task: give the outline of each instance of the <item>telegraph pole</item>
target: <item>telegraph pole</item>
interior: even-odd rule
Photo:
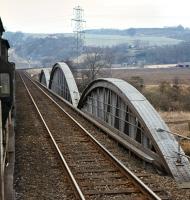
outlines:
[[[78,60],[81,49],[81,48],[83,44],[82,44],[84,41],[85,36],[84,25],[86,21],[83,19],[84,15],[84,10],[79,6],[75,6],[77,7],[73,8],[73,12],[74,18],[71,20],[74,22],[73,31],[75,34],[76,40],[77,56],[77,65],[79,65],[79,61]]]

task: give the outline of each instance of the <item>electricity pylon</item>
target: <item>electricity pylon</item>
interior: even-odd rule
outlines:
[[[78,58],[81,51],[82,47],[84,43],[85,33],[84,29],[84,25],[86,21],[83,19],[84,15],[84,10],[79,6],[75,6],[77,7],[73,8],[73,12],[74,18],[71,20],[74,22],[73,31],[75,34],[76,40],[77,56],[77,65],[78,63]]]

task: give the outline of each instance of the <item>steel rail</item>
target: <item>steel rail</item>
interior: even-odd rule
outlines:
[[[66,161],[57,144],[53,136],[44,119],[36,103],[35,102],[35,101],[30,92],[25,82],[20,73],[19,74],[19,75],[27,91],[27,92],[31,99],[41,119],[48,133],[49,134],[52,141],[57,151],[64,166],[75,189],[77,191],[76,194],[81,200],[85,200],[85,198],[80,188],[71,171]]]
[[[121,169],[125,174],[126,176],[131,178],[132,179],[134,184],[139,186],[141,188],[141,192],[145,193],[144,194],[149,196],[149,198],[157,200],[161,200],[161,198],[156,194],[146,185],[130,170],[122,163],[99,142],[78,122],[68,113],[51,97],[34,82],[28,75],[28,74],[25,73],[26,77],[40,90],[53,102],[55,103],[57,107],[61,109],[69,118],[77,124],[79,128],[83,130],[97,146],[101,149],[103,153],[109,157],[113,162],[114,160],[115,165]]]

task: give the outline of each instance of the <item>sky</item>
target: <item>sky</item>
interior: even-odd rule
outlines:
[[[31,33],[59,33],[72,32],[73,28],[73,23],[70,21],[73,17],[73,8],[79,4],[84,10],[84,18],[86,21],[85,29],[108,28],[126,29],[132,27],[153,27],[176,26],[180,24],[186,27],[190,27],[190,0],[123,0],[71,0],[0,0],[0,16],[7,31],[19,31]]]

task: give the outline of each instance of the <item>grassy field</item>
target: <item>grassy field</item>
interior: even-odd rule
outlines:
[[[161,83],[163,81],[173,82],[174,79],[177,78],[179,79],[179,83],[181,84],[185,84],[190,85],[190,68],[163,68],[164,69],[160,68],[156,69],[122,69],[112,70],[113,77],[118,78],[120,78],[124,80],[129,80],[131,77],[136,76],[143,78],[145,86],[146,85],[157,85]]]
[[[87,45],[92,46],[111,46],[120,44],[124,43],[133,44],[138,40],[142,41],[152,46],[152,45],[156,45],[160,46],[165,45],[172,45],[177,44],[182,41],[180,40],[164,37],[159,37],[141,36],[130,36],[112,35],[106,35],[90,34],[86,34],[85,37],[85,41]]]
[[[190,120],[190,112],[160,112],[160,114],[165,121],[166,122],[172,122]],[[177,133],[184,136],[190,137],[190,128],[187,122],[183,122],[185,123],[168,123],[168,125],[171,131],[175,133]],[[183,149],[187,155],[190,155],[190,140],[182,140],[181,143],[181,145]]]
[[[111,46],[126,43],[133,45],[136,41],[142,41],[152,46],[153,45],[161,46],[164,45],[173,45],[182,42],[182,40],[179,40],[165,37],[151,36],[129,36],[113,35],[109,35],[91,34],[85,34],[85,44],[89,46]],[[70,33],[68,33],[63,35],[67,36],[74,36],[74,34]]]
[[[190,136],[190,132],[189,127],[187,122],[176,124],[178,123],[169,123],[170,122],[183,121],[190,120],[190,112],[181,112],[183,111],[179,112],[180,111],[176,112],[159,112],[159,113],[165,121],[166,123],[168,122],[168,126],[170,127],[171,131],[175,132],[181,135],[188,136]]]

